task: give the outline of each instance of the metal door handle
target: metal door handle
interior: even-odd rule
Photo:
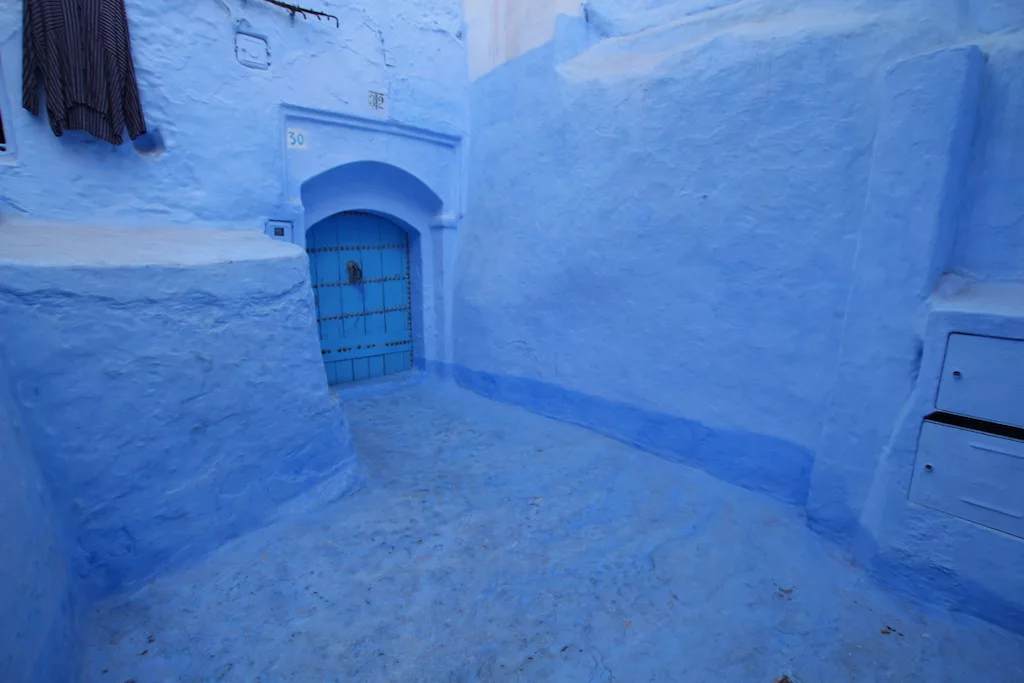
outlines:
[[[355,284],[361,282],[363,275],[361,267],[354,261],[350,260],[347,264],[348,280],[349,284]]]

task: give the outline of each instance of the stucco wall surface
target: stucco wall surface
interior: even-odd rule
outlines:
[[[0,229],[0,315],[10,359],[13,396],[21,410],[24,431],[75,541],[71,563],[88,597],[115,592],[214,547],[224,540],[273,518],[277,506],[319,484],[318,496],[341,496],[358,482],[353,447],[340,408],[329,395],[319,351],[307,262],[302,250],[250,231],[138,230],[8,225]]]
[[[1024,42],[1019,32],[995,36],[985,41],[987,63],[982,84],[981,101],[962,214],[953,259],[953,270],[984,281],[1024,281],[1024,191],[1024,165],[1020,161],[1024,143],[1024,87]],[[1024,26],[1024,9],[1021,8],[1017,26]]]
[[[68,556],[68,541],[54,505],[25,437],[20,416],[10,396],[7,360],[0,336],[0,559],[0,680],[40,683],[65,683],[74,679],[78,648],[72,633],[76,600]]]
[[[869,489],[888,501],[906,500],[905,480],[886,479],[877,466],[920,425],[905,423],[922,392],[922,350],[943,344],[925,324],[939,277],[953,271],[970,280],[1020,281],[1019,158],[1024,152],[1017,113],[1024,8],[1012,2],[744,1],[679,2],[591,0],[577,17],[557,17],[551,41],[480,76],[473,84],[470,205],[460,241],[454,332],[456,379],[481,393],[585,425],[740,484],[806,506],[815,529],[862,546],[858,556],[889,582],[1017,628],[1021,625],[1012,574],[1018,555],[970,522],[930,519],[929,528],[957,527],[950,544],[918,537],[910,567],[897,520],[941,515],[879,505],[864,518]],[[946,576],[925,590],[904,576]]]
[[[555,42],[501,67],[474,83],[470,207],[460,247],[459,297],[455,336],[458,362],[474,369],[528,377],[647,410],[688,418],[717,429],[737,429],[781,439],[803,450],[816,448],[836,359],[877,114],[871,93],[889,45],[877,37],[881,18],[812,15],[712,29],[688,42],[643,34],[600,40],[574,58],[555,64]]]
[[[262,229],[265,218],[292,218],[285,168],[287,130],[282,103],[449,132],[465,129],[467,82],[462,14],[458,0],[390,0],[386,2],[327,0],[315,4],[340,21],[292,18],[287,11],[260,0],[206,0],[184,3],[167,0],[127,0],[126,7],[143,107],[149,128],[163,140],[155,151],[138,152],[127,142],[118,149],[74,131],[56,139],[44,117],[33,118],[21,108],[21,2],[0,4],[0,66],[3,84],[0,100],[14,153],[0,160],[0,210],[11,218],[120,226],[171,226]],[[267,41],[269,68],[247,68],[235,57],[238,31]],[[386,95],[381,109],[370,106],[370,91]]]

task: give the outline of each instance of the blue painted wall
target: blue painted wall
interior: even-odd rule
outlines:
[[[900,61],[886,72],[880,97],[881,107],[871,161],[871,173],[863,209],[836,370],[818,454],[809,509],[812,525],[829,534],[852,535],[878,459],[918,378],[923,346],[918,321],[925,310],[926,302],[950,262],[964,190],[967,160],[976,122],[985,57],[975,46],[938,51]]]
[[[74,131],[56,139],[46,120],[21,110],[21,2],[0,5],[0,104],[11,149],[0,157],[0,230],[38,230],[43,259],[29,266],[7,252],[0,259],[0,302],[12,358],[16,395],[41,468],[76,541],[71,564],[90,598],[124,588],[271,518],[278,504],[320,482],[320,497],[341,494],[355,482],[351,445],[340,409],[330,404],[318,351],[306,260],[298,248],[279,258],[246,259],[252,242],[177,234],[164,249],[160,236],[135,240],[135,250],[157,260],[126,261],[118,239],[97,241],[111,251],[103,254],[89,233],[52,239],[49,226],[223,228],[262,232],[266,218],[292,219],[301,243],[305,194],[317,198],[313,210],[376,209],[375,193],[338,188],[332,168],[368,161],[407,175],[430,196],[430,207],[413,198],[415,230],[424,231],[424,263],[444,262],[443,252],[428,236],[445,211],[460,210],[459,134],[466,128],[468,85],[459,0],[403,0],[387,3],[328,0],[317,5],[339,17],[339,23],[300,18],[260,0],[216,0],[184,4],[167,0],[127,0],[126,5],[149,139],[115,148]],[[236,59],[237,32],[259,37],[269,45],[269,68],[249,69]],[[435,316],[418,321],[422,349],[440,349]],[[308,135],[303,149],[287,151],[287,127],[302,125]],[[424,309],[435,307],[433,279],[417,292]],[[385,94],[383,107],[370,106],[370,91]],[[315,175],[320,184],[303,195],[302,187]],[[357,205],[336,206],[328,199],[341,196]],[[185,261],[161,260],[169,249]],[[416,276],[434,271],[418,263]]]
[[[419,360],[481,393],[575,422],[806,508],[813,527],[858,548],[858,557],[889,583],[1018,627],[1017,546],[990,540],[973,526],[906,509],[904,479],[926,393],[944,326],[929,317],[942,274],[985,283],[1023,282],[1024,82],[1024,7],[1016,0],[786,0],[588,0],[577,16],[558,19],[554,39],[467,84],[465,32],[458,0],[324,1],[342,25],[296,19],[260,0],[127,0],[144,108],[158,143],[116,149],[74,133],[60,139],[16,106],[20,98],[20,4],[0,5],[0,99],[13,150],[0,160],[0,218],[12,223],[261,228],[266,218],[304,219],[347,209],[388,210],[415,230]],[[320,479],[339,463],[311,446],[272,473],[244,447],[293,436],[271,421],[251,429],[245,419],[281,399],[277,381],[323,418],[312,441],[345,440],[344,426],[325,418],[313,379],[269,378],[236,411],[229,393],[204,394],[202,378],[211,357],[225,393],[239,385],[235,354],[260,333],[254,328],[223,329],[215,340],[176,337],[169,328],[200,329],[206,304],[234,313],[277,305],[250,285],[276,290],[288,324],[274,333],[287,358],[309,367],[300,321],[310,307],[298,261],[273,272],[243,264],[123,272],[85,296],[78,272],[13,270],[0,301],[12,321],[16,401],[57,504],[82,548],[71,560],[90,596],[117,590],[263,519],[252,511],[267,499],[275,504]],[[235,31],[264,37],[271,48],[269,69],[248,69],[235,59]],[[968,311],[962,324],[1019,335],[1014,312],[995,322]],[[92,361],[103,344],[142,362],[125,382],[117,354]],[[286,151],[286,127],[307,126],[311,147]],[[110,454],[146,442],[145,455],[120,468]],[[236,457],[230,467],[203,474],[227,444]],[[204,496],[186,501],[168,481],[197,486]],[[368,106],[370,90],[388,94],[384,111]],[[146,298],[173,302],[169,315],[144,306]],[[162,409],[137,419],[124,417],[155,401]],[[192,395],[209,402],[192,414],[182,401]],[[286,482],[273,492],[249,485],[262,480]],[[196,419],[173,425],[160,420],[171,413]],[[224,425],[202,423],[208,414],[226,415]],[[195,299],[181,277],[210,295]],[[953,540],[940,547],[921,528]]]
[[[72,634],[75,599],[65,531],[27,441],[20,415],[10,395],[7,359],[0,338],[0,559],[0,680],[40,683],[66,683],[75,679],[77,644]]]
[[[800,16],[752,26],[739,14],[731,31],[688,24],[607,39],[591,33],[592,47],[569,59],[561,58],[557,41],[499,68],[474,83],[470,204],[459,255],[461,266],[455,338],[458,361],[472,369],[531,378],[654,413],[695,422],[713,431],[759,435],[788,444],[790,468],[817,448],[834,370],[869,167],[878,102],[863,95],[875,91],[889,45],[879,43],[873,23],[846,15]]]
[[[465,126],[467,82],[459,0],[325,1],[316,4],[340,18],[340,29],[325,21],[290,19],[286,11],[259,0],[208,0],[186,3],[169,0],[127,0],[126,5],[144,110],[151,131],[159,131],[166,151],[141,154],[128,143],[117,149],[77,133],[55,139],[44,117],[34,118],[20,108],[21,59],[21,2],[0,4],[0,64],[4,85],[0,100],[14,142],[15,160],[0,161],[0,210],[15,219],[45,219],[97,225],[173,225],[260,229],[265,218],[292,217],[285,165],[283,104],[393,121],[434,130],[462,130]],[[270,46],[270,69],[246,68],[235,59],[235,33],[239,30],[264,37]],[[379,111],[369,106],[368,91],[385,92],[387,107]],[[313,147],[305,153],[315,156],[324,152]]]
[[[1024,281],[1024,179],[1024,164],[1020,163],[1024,142],[1024,70],[1024,51],[1019,34],[994,35],[986,44],[987,67],[984,71],[977,127],[969,165],[967,184],[953,264],[955,270],[983,280],[1000,281]],[[1024,17],[1018,16],[1016,26],[1024,24]],[[1018,5],[1017,14],[1021,16],[1024,12]]]
[[[922,464],[917,448],[924,417],[936,410],[941,375],[949,379],[950,367],[943,368],[950,332],[1024,340],[1024,283],[970,282],[956,276],[945,277],[923,317],[917,378],[880,450],[880,461],[873,474],[853,545],[855,555],[884,584],[954,610],[977,615],[1024,634],[1024,577],[1019,569],[1024,563],[1024,541],[1018,537],[910,502],[908,498],[912,476],[921,476]],[[966,489],[980,486],[992,490],[1005,487],[1018,492],[1021,486],[1008,467],[999,482],[988,481],[982,476],[964,477],[963,488],[953,488],[957,503],[974,498]],[[1018,405],[1019,382],[1011,390],[990,388],[988,397],[1008,405]],[[970,462],[974,454],[954,450],[950,452]],[[978,502],[999,507],[990,497],[982,497]],[[869,426],[873,419],[871,411],[862,415]],[[984,364],[984,357],[973,360]]]
[[[320,498],[340,497],[358,483],[354,451],[342,412],[329,396],[319,346],[305,251],[250,231],[94,229],[0,226],[0,316],[5,322],[3,339],[10,355],[13,396],[21,411],[24,431],[75,542],[71,564],[88,598],[119,591],[207,552],[229,538],[273,520],[279,506],[321,484]]]
[[[959,272],[969,280],[1024,282],[1020,158],[1024,157],[1019,110],[1024,58],[1024,7],[1015,2],[774,2],[590,0],[580,18],[562,18],[553,41],[484,75],[473,84],[469,206],[460,244],[454,335],[458,379],[478,391],[591,427],[735,482],[806,506],[813,527],[858,548],[857,557],[892,585],[1019,628],[1018,552],[980,527],[931,511],[906,513],[906,482],[891,473],[907,466],[907,448],[895,459],[892,443],[916,440],[917,425],[905,420],[934,381],[919,375],[925,348],[941,347],[941,326],[924,325],[944,273]],[[957,529],[939,541],[920,534],[923,516],[931,529]],[[924,585],[898,576],[947,576]]]

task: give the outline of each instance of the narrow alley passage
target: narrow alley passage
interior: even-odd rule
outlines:
[[[799,682],[960,681],[1012,682],[1024,680],[1024,640],[974,619],[942,616],[885,593],[806,528],[798,510],[584,430],[490,401],[453,387],[420,382],[391,393],[345,401],[345,407],[368,478],[362,490],[325,508],[287,519],[233,541],[197,565],[160,577],[137,593],[97,607],[89,631],[84,680],[90,683],[340,681],[773,681],[785,675]]]

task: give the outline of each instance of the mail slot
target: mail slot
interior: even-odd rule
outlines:
[[[1024,341],[965,334],[950,334],[936,406],[941,411],[1024,428]]]
[[[1024,440],[930,420],[923,422],[909,498],[914,502],[1015,536],[1024,537]]]

